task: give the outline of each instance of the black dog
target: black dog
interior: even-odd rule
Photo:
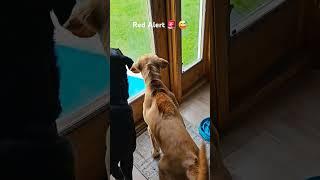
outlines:
[[[134,122],[131,107],[128,103],[129,94],[128,91],[129,86],[127,76],[127,71],[126,67],[131,68],[133,61],[128,57],[123,55],[119,49],[110,49],[110,58],[111,62],[110,69],[110,82],[111,86],[110,93],[111,117],[110,126],[110,156],[111,160],[110,164],[111,174],[117,179],[132,180],[133,158],[133,153],[136,147],[136,135]],[[120,168],[118,165],[120,162]]]
[[[127,65],[130,69],[133,63],[134,63],[132,59],[126,56],[124,56],[120,50],[111,48],[110,53],[111,64],[110,71],[110,83],[111,90],[110,88],[111,93],[110,102],[111,100],[111,105],[116,105],[123,104],[127,105],[128,103],[127,101],[129,97],[128,90],[128,86],[127,71],[126,67]]]
[[[50,11],[53,10],[62,24],[68,19],[76,2],[75,0],[61,0],[45,2],[38,0],[25,1],[18,2],[8,1],[2,2],[2,6],[7,8],[0,12],[1,16],[2,27],[0,31],[2,36],[1,41],[3,45],[0,74],[1,78],[0,98],[3,105],[1,108],[0,129],[0,162],[1,170],[0,179],[37,179],[72,180],[74,175],[72,155],[69,142],[58,136],[55,120],[57,119],[61,111],[59,96],[59,71],[57,66],[54,45],[54,26],[51,20]]]

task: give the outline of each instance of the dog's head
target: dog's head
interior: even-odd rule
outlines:
[[[126,103],[128,98],[129,98],[128,90],[127,69],[126,67],[131,68],[133,63],[134,63],[132,59],[126,56],[118,49],[111,48],[110,51],[110,85],[111,83],[110,90],[110,100],[111,104],[117,104]]]
[[[124,55],[123,54],[120,49],[111,48],[110,51],[111,69],[119,73],[116,74],[121,74],[120,76],[126,75],[127,74],[126,71],[127,71],[126,66],[130,69],[134,63],[132,59]]]
[[[156,55],[149,54],[147,55],[141,56],[136,63],[134,63],[130,70],[135,73],[142,73],[142,76],[146,70],[148,66],[151,65],[156,68],[155,69],[155,70],[160,72],[160,70],[167,67],[168,65],[168,61],[164,59],[159,57]]]
[[[75,7],[74,7],[70,17],[67,21],[63,26],[70,31],[75,35],[79,37],[91,37],[95,35],[96,33],[100,32],[104,25],[106,25],[107,21],[105,18],[106,16],[106,5],[107,7],[105,0],[84,0],[86,1],[76,3]]]

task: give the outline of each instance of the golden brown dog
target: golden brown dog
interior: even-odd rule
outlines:
[[[159,162],[159,172],[160,180],[208,180],[208,165],[206,157],[206,151],[204,145],[199,149],[189,134],[186,129],[181,115],[178,109],[178,104],[176,98],[162,82],[160,79],[160,69],[164,68],[168,65],[167,61],[155,55],[144,55],[132,66],[131,71],[135,73],[141,73],[145,80],[146,86],[145,97],[143,105],[143,115],[144,119],[147,124],[153,147],[153,151],[152,154],[154,158],[160,156],[160,148],[163,154]]]

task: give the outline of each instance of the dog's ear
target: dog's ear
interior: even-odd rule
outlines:
[[[132,66],[134,62],[132,59],[126,56],[123,56],[122,60],[124,61],[125,65],[128,65],[126,66],[130,69]]]
[[[96,2],[94,1],[88,1],[91,3],[77,3],[72,12],[70,17],[67,21],[63,26],[73,34],[79,37],[84,37],[84,38],[93,36],[98,32],[99,26],[101,26],[99,22],[99,16],[101,16],[98,12],[98,4],[93,2]]]
[[[157,62],[156,60],[157,64],[161,67],[159,68],[163,68],[162,69],[167,67],[169,63],[168,62],[168,61],[162,58],[158,57],[157,58]]]
[[[141,71],[139,64],[135,63],[134,63],[130,69],[130,71],[132,71],[134,73],[140,73]]]

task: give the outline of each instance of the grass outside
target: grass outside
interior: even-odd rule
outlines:
[[[150,23],[151,19],[149,7],[148,0],[111,0],[110,3],[111,6],[110,11],[110,46],[114,48],[120,48],[124,54],[128,55],[135,60],[140,56],[147,53],[154,53],[153,42],[153,38],[152,29],[145,28],[141,29],[137,29],[132,27],[132,22],[135,21],[139,23],[145,22]],[[182,19],[187,22],[187,29],[183,30],[182,35],[182,54],[183,64],[188,65],[198,58],[198,47],[200,3],[201,0],[182,0]],[[178,21],[177,23],[177,29],[178,27]]]
[[[187,66],[191,64],[196,61],[199,57],[198,56],[198,48],[199,30],[200,30],[199,26],[200,20],[200,5],[202,0],[181,0],[181,19],[186,21],[188,27],[184,30],[182,30],[182,58],[183,66]]]
[[[147,4],[148,0],[111,0],[110,3],[111,8],[110,9],[110,47],[115,48],[120,48],[123,53],[135,60],[140,56],[147,53],[154,53],[152,35],[152,30],[147,28],[143,28],[139,29],[133,27],[132,23],[135,21],[139,23],[151,21],[151,17],[149,11],[149,5]]]
[[[269,1],[271,0],[231,0],[231,4],[233,4],[235,9],[240,12],[243,13],[249,13],[253,10],[257,8],[257,7],[261,5],[265,2]]]

